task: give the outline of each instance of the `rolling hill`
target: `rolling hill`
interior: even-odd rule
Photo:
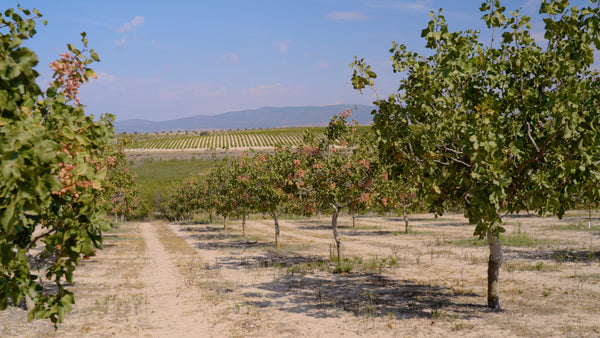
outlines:
[[[126,132],[131,133],[136,132],[140,133],[185,130],[239,129],[268,128],[303,126],[322,126],[327,125],[333,115],[346,109],[354,109],[353,118],[361,125],[367,125],[372,123],[372,117],[371,112],[375,106],[345,104],[320,106],[281,107],[265,107],[253,110],[234,111],[212,116],[202,115],[163,121],[153,121],[138,119],[133,119],[114,122],[116,133]]]

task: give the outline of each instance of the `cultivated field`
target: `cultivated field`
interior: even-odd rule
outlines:
[[[335,273],[330,254],[332,241],[328,218],[281,220],[283,248],[274,249],[272,220],[253,215],[248,225],[248,237],[242,238],[239,221],[229,222],[227,231],[219,224],[124,223],[107,235],[105,249],[77,270],[73,287],[76,297],[74,310],[56,332],[47,322],[26,323],[26,312],[15,308],[0,313],[0,336],[268,336],[497,336],[600,336],[600,219],[594,214],[589,229],[585,212],[571,212],[563,219],[532,217],[511,217],[506,220],[507,234],[503,237],[505,258],[500,277],[500,296],[504,311],[494,312],[486,309],[487,247],[472,238],[473,227],[460,215],[446,215],[435,220],[431,214],[411,215],[411,233],[403,233],[404,225],[400,218],[363,217],[353,229],[350,218],[341,218],[346,273]]]
[[[302,143],[302,138],[304,131],[308,128],[282,128],[278,129],[252,130],[220,131],[216,131],[204,134],[191,132],[187,133],[165,134],[148,134],[134,135],[132,143],[127,146],[130,149],[182,150],[187,149],[225,149],[248,148],[259,148],[281,146],[294,146]],[[324,128],[310,128],[322,132]]]

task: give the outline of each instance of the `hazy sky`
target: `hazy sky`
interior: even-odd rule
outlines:
[[[96,115],[107,112],[117,115],[117,120],[136,118],[158,121],[200,114],[212,115],[230,111],[272,106],[324,105],[339,103],[370,104],[375,98],[368,90],[363,95],[352,89],[350,64],[355,56],[364,57],[379,75],[376,87],[379,93],[386,96],[397,88],[399,76],[392,73],[389,50],[393,41],[406,44],[410,50],[424,52],[424,41],[419,34],[429,21],[428,13],[442,7],[452,30],[471,28],[484,30],[478,9],[482,1],[400,0],[359,0],[185,1],[181,0],[159,1],[106,0],[100,1],[68,0],[18,0],[23,8],[38,8],[48,22],[47,26],[39,25],[37,35],[28,44],[38,55],[41,61],[37,68],[44,83],[50,80],[51,73],[47,65],[66,49],[67,42],[80,47],[80,32],[87,31],[90,46],[98,52],[102,61],[93,67],[100,77],[82,88],[82,103],[88,106],[88,112]],[[509,10],[520,8],[522,13],[536,17],[541,0],[502,1]],[[533,31],[540,35],[544,26],[535,22]],[[3,0],[4,7],[16,6],[17,1]],[[583,0],[570,2],[585,4]]]

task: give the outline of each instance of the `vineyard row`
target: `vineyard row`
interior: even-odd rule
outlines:
[[[206,135],[184,136],[134,142],[127,147],[134,149],[184,149],[239,148],[265,147],[286,146],[292,146],[302,144],[302,132],[279,133],[269,133],[255,134],[243,133],[221,134]]]

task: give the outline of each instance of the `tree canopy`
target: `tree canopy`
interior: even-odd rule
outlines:
[[[113,134],[112,117],[108,115],[97,120],[86,115],[77,95],[79,85],[96,76],[89,64],[100,59],[94,50],[87,50],[87,37],[82,33],[83,51],[68,44],[69,51],[50,65],[54,73],[54,79],[43,93],[36,81],[39,74],[34,68],[39,63],[35,52],[23,46],[23,42],[35,35],[37,23],[42,15],[36,10],[31,11],[20,8],[16,11],[10,8],[0,15],[0,309],[4,309],[10,304],[19,304],[28,296],[35,304],[29,313],[29,318],[49,318],[55,323],[62,321],[74,300],[72,293],[64,288],[64,282],[73,283],[73,273],[81,258],[94,255],[94,249],[102,246],[101,230],[110,226],[105,217],[109,204],[103,201],[103,183],[108,169],[103,149],[110,143]]]
[[[567,1],[543,0],[540,9],[545,25],[543,46],[532,35],[530,17],[522,16],[517,9],[508,13],[498,0],[490,0],[481,4],[482,18],[492,34],[491,41],[480,41],[479,32],[472,30],[452,32],[441,13],[431,13],[432,19],[421,33],[431,54],[424,56],[407,50],[406,45],[393,43],[392,50],[393,71],[402,75],[398,91],[375,102],[378,107],[374,119],[381,159],[394,166],[396,175],[406,175],[416,180],[427,201],[440,214],[450,205],[459,205],[464,208],[465,215],[475,226],[474,236],[488,237],[491,252],[488,275],[488,306],[500,309],[497,286],[498,268],[503,260],[498,236],[504,230],[501,224],[503,214],[530,210],[542,214],[549,213],[562,217],[582,194],[597,202],[599,143],[600,80],[598,70],[593,68],[594,52],[600,47],[598,1],[594,0],[585,8],[570,7]],[[353,64],[355,70],[352,80],[354,87],[360,90],[373,85],[376,75],[364,61],[357,58]]]

